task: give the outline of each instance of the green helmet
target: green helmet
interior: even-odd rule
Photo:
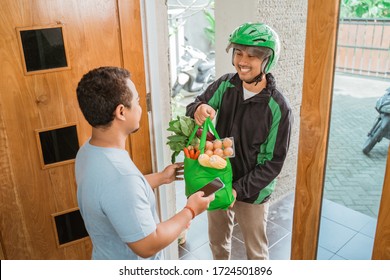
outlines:
[[[263,48],[269,48],[272,52],[267,63],[264,68],[264,73],[268,73],[274,65],[276,65],[280,52],[280,43],[278,34],[270,27],[263,23],[245,23],[240,26],[233,31],[229,38],[229,44],[226,50],[228,51],[234,44]]]

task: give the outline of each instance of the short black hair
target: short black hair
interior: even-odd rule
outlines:
[[[127,84],[128,79],[130,79],[130,74],[128,70],[118,67],[106,66],[91,70],[82,77],[78,84],[76,92],[79,106],[85,118],[92,127],[109,127],[114,117],[114,111],[119,104],[122,104],[130,109],[133,95]]]

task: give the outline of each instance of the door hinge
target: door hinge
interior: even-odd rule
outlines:
[[[147,93],[146,96],[146,103],[147,111],[150,112],[152,111],[152,104],[151,97],[151,93]]]

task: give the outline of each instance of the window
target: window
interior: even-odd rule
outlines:
[[[41,158],[42,167],[45,168],[49,167],[53,165],[57,166],[58,165],[70,162],[74,162],[77,152],[79,148],[79,143],[77,133],[76,125],[69,125],[67,126],[50,128],[48,129],[36,130],[39,149],[39,151]]]
[[[55,26],[39,28],[18,28],[19,38],[20,42],[22,56],[25,67],[25,73],[29,74],[61,70],[69,68],[67,59],[66,46],[64,38],[64,29],[62,25],[57,25]]]
[[[84,239],[84,238],[88,236],[81,214],[78,208],[74,209],[71,209],[65,212],[54,214],[52,215],[54,219],[55,230],[58,243],[59,246],[66,244],[74,243],[76,241],[80,241]]]

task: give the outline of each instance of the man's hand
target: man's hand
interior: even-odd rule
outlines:
[[[184,170],[184,164],[183,162],[179,162],[179,163],[172,164],[167,166],[162,172],[164,180],[164,184],[168,184],[176,180],[183,180]]]
[[[206,197],[202,196],[205,194],[201,191],[197,191],[199,192],[196,192],[190,196],[189,197],[186,205],[193,209],[195,213],[195,217],[196,216],[205,211],[209,206],[210,202],[214,200],[215,198],[215,194],[212,194]]]
[[[234,200],[233,201],[229,207],[229,209],[233,208],[234,205],[236,201],[237,193],[235,189],[233,187],[232,191],[233,197],[234,195]]]
[[[194,114],[194,117],[196,124],[201,125],[203,124],[207,117],[210,117],[211,120],[213,120],[215,116],[216,113],[214,109],[210,106],[206,104],[201,104],[196,110]]]
[[[154,189],[164,184],[168,184],[176,180],[183,180],[184,169],[184,165],[183,161],[178,163],[172,164],[167,166],[162,172],[152,173],[144,176],[152,188],[153,189]]]

